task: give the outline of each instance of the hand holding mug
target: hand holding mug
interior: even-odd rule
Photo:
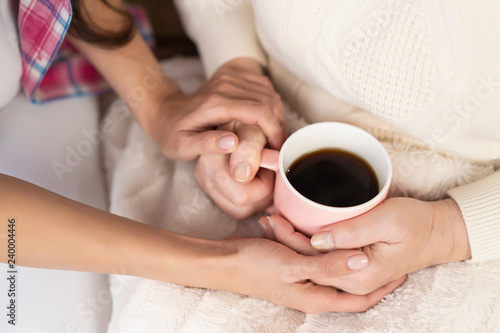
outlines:
[[[358,250],[343,250],[314,255],[308,255],[299,250],[294,250],[277,242],[259,238],[243,238],[223,241],[235,249],[234,253],[223,258],[221,264],[229,260],[233,267],[228,273],[222,275],[230,278],[216,278],[218,285],[212,287],[255,296],[264,299],[309,313],[319,313],[331,311],[340,312],[359,312],[364,311],[378,303],[382,298],[400,285],[403,281],[396,281],[380,288],[373,292],[366,295],[356,295],[325,285],[320,285],[314,282],[334,278],[348,278],[356,272],[358,268],[352,268],[347,265],[349,259],[363,254]]]
[[[262,150],[267,144],[274,149],[279,149],[284,140],[284,136],[286,132],[283,107],[280,96],[276,92],[268,77],[264,75],[261,65],[255,60],[248,58],[237,58],[223,65],[210,80],[218,90],[220,94],[231,96],[233,102],[226,105],[238,121],[232,121],[216,127],[219,133],[231,132],[237,139],[237,143],[229,155],[215,154],[209,151],[202,154],[198,160],[194,175],[198,183],[216,204],[227,214],[238,219],[243,219],[257,212],[262,211],[272,202],[274,178],[273,172],[259,168],[260,159]],[[265,125],[254,122],[242,122],[239,113],[244,113],[260,107],[273,115],[281,127],[281,136],[276,135],[272,137],[266,134]],[[239,105],[248,110],[243,112],[235,107]]]
[[[259,168],[260,156],[262,150],[266,143],[265,136],[258,126],[233,122],[218,128],[223,131],[231,131],[237,135],[239,142],[237,149],[231,154],[208,154],[200,156],[195,169],[194,176],[198,183],[222,211],[237,219],[243,219],[259,211],[263,211],[271,204],[273,197],[274,173],[270,170]],[[240,173],[242,177],[246,180],[240,179]],[[239,168],[244,169],[239,172]]]
[[[262,154],[261,167],[276,171],[276,178],[274,196],[274,210],[289,220],[298,231],[310,236],[324,226],[360,215],[375,207],[386,198],[392,177],[392,167],[388,154],[380,143],[373,136],[359,128],[344,123],[324,122],[309,125],[292,134],[285,142],[279,152],[265,149]],[[299,169],[292,178],[295,169]]]
[[[332,279],[331,283],[345,290],[355,293],[363,294],[372,291],[389,282],[399,278],[411,272],[433,265],[469,259],[471,255],[466,228],[458,206],[453,199],[430,202],[425,202],[410,198],[391,198],[363,215],[344,221],[332,224],[321,229],[312,237],[311,242],[316,249],[323,251],[333,251],[341,249],[361,248],[368,258],[369,264],[366,268],[349,276],[349,279]]]
[[[314,256],[327,254],[332,256],[324,258],[328,260],[332,266],[326,268],[330,271],[322,275],[312,275],[308,277],[310,281],[316,284],[326,286],[331,286],[343,291],[347,299],[353,295],[364,295],[369,299],[378,294],[380,298],[375,302],[370,305],[370,308],[383,297],[392,292],[402,284],[406,279],[405,275],[397,279],[391,280],[385,284],[378,284],[377,287],[365,281],[361,281],[361,277],[370,277],[370,269],[373,265],[371,261],[374,258],[368,253],[358,252],[346,253],[346,249],[336,250],[325,253],[317,250],[312,246],[309,238],[301,233],[296,231],[288,221],[279,215],[263,216],[259,221],[264,233],[264,237],[278,242],[301,254],[308,256]],[[347,274],[340,273],[346,269],[351,272]],[[358,249],[350,251],[363,251],[363,249]],[[370,286],[366,289],[364,285]]]

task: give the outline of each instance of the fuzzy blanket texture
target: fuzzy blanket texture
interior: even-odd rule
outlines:
[[[476,264],[462,262],[432,267],[410,274],[405,284],[365,313],[326,313],[319,315],[309,315],[262,300],[228,292],[185,287],[152,280],[115,275],[110,277],[111,289],[113,296],[113,313],[108,332],[136,333],[157,332],[229,332],[233,333],[262,332],[315,332],[500,332],[500,260]],[[193,177],[195,162],[177,162],[166,159],[155,144],[132,119],[123,103],[118,100],[111,105],[103,128],[105,165],[110,196],[110,209],[113,213],[179,233],[209,239],[222,239],[232,236],[259,237],[261,233],[256,217],[241,221],[236,221],[219,210],[199,187]],[[476,164],[431,152],[423,153],[421,148],[409,144],[381,140],[391,156],[394,167],[394,177],[391,195],[407,195],[422,199],[434,199],[443,197],[446,189],[484,176],[494,171],[491,166]],[[192,58],[174,58],[162,64],[164,71],[188,93],[193,92],[205,80],[199,60]],[[291,132],[307,124],[292,111],[286,110],[288,124]],[[419,161],[417,167],[410,167],[409,161]]]

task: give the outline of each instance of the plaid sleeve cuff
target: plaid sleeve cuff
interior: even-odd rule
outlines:
[[[70,0],[20,0],[19,17],[20,40],[23,68],[21,83],[26,94],[33,103],[41,103],[60,98],[98,94],[110,90],[109,86],[94,67],[64,38],[68,30],[72,16]],[[139,6],[127,6],[134,19],[138,30],[152,49],[154,46],[154,37],[152,27],[145,11]]]

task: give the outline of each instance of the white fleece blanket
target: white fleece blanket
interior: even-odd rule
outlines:
[[[111,290],[113,294],[113,314],[108,332],[243,332],[481,332],[500,332],[500,260],[479,264],[457,263],[432,267],[410,274],[404,285],[365,313],[327,313],[319,315],[309,315],[262,300],[227,292],[192,288],[144,279],[119,276],[111,276]],[[109,187],[111,212],[153,225],[188,235],[212,239],[222,239],[233,235],[246,236],[259,236],[260,232],[256,217],[238,222],[221,212],[201,190],[192,177],[195,162],[176,162],[165,159],[159,150],[125,111],[123,103],[117,101],[110,107],[110,112],[103,124],[105,161]],[[383,142],[391,156],[395,171],[392,195],[403,194],[425,199],[441,198],[446,188],[471,181],[494,171],[490,166],[473,164],[432,153],[423,154],[418,148],[399,143]],[[176,58],[163,63],[163,69],[187,92],[191,92],[201,84],[204,75],[197,59]],[[292,131],[306,124],[287,109],[289,125]],[[408,168],[408,163],[416,157],[420,161],[417,168]]]

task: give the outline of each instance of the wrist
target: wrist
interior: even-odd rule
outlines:
[[[440,264],[466,260],[471,258],[471,251],[464,219],[457,203],[452,199],[447,199],[439,201],[432,202],[434,210],[434,228],[435,238],[437,242],[436,249],[438,255],[434,264]]]
[[[225,69],[248,72],[259,75],[264,75],[265,71],[264,67],[256,60],[252,58],[248,57],[239,57],[241,58],[236,58],[229,61],[222,65],[217,72],[219,72]]]
[[[157,90],[148,92],[144,101],[134,105],[129,103],[130,109],[136,120],[143,130],[156,142],[161,146],[163,138],[162,137],[165,133],[165,123],[162,119],[167,116],[168,105],[173,104],[180,98],[184,98],[185,95],[178,86],[165,85],[155,89]],[[173,105],[171,109],[175,109],[175,105]]]
[[[146,250],[149,253],[144,253],[137,258],[142,264],[136,267],[137,271],[134,275],[186,286],[215,289],[227,289],[228,278],[230,275],[234,252],[233,247],[229,246],[222,241],[215,241],[190,237],[162,230],[146,240],[148,244]]]

